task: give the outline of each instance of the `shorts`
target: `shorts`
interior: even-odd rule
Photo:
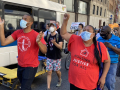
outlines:
[[[57,71],[61,69],[61,59],[54,60],[52,59],[47,58],[46,67],[47,72],[48,71],[53,71],[51,70]]]

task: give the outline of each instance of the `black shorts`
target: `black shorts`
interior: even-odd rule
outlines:
[[[82,89],[78,88],[72,84],[70,84],[70,90],[84,90],[86,89]],[[97,89],[92,89],[95,90]]]

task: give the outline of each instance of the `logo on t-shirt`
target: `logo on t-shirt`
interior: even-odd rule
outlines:
[[[30,39],[29,38],[25,36],[20,36],[22,37],[19,37],[17,41],[18,41],[18,47],[22,52],[27,51],[27,50],[31,45]]]
[[[85,48],[83,51],[82,49],[80,55],[85,56],[83,57],[87,57],[89,53],[87,49]]]

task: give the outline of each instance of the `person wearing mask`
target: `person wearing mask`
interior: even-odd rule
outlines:
[[[49,22],[46,26],[46,31],[44,32],[44,36],[47,36],[49,32]]]
[[[60,22],[56,21],[57,29],[58,34],[60,34]]]
[[[99,38],[98,39],[99,42],[103,42],[104,44],[107,48],[110,56],[111,62],[109,71],[106,78],[106,84],[105,85],[107,86],[108,90],[115,90],[115,80],[117,68],[118,58],[120,54],[120,38],[112,34],[111,33],[111,28],[108,26],[104,26],[102,30],[101,31],[100,35],[102,36]]]
[[[38,55],[39,47],[42,53],[46,53],[47,51],[46,43],[45,42],[43,36],[42,38],[43,33],[42,32],[38,33],[32,29],[31,28],[32,25],[34,21],[33,17],[30,15],[24,15],[22,18],[21,22],[20,20],[20,25],[22,29],[21,30],[17,30],[11,35],[6,38],[5,39],[4,30],[4,21],[3,19],[2,21],[0,17],[0,32],[1,45],[4,46],[5,46],[17,40],[18,52],[18,65],[17,76],[21,84],[21,90],[31,90],[31,85],[33,81],[35,75],[37,71],[37,68],[39,64],[38,57]]]
[[[50,35],[45,37],[45,41],[46,41],[48,46],[47,49],[47,53],[46,68],[47,72],[48,70],[47,75],[47,90],[50,90],[51,78],[52,74],[52,70],[56,71],[58,78],[58,82],[56,86],[58,87],[61,86],[62,79],[61,78],[61,70],[60,72],[61,66],[61,51],[63,42],[62,38],[59,34],[55,32],[57,29],[57,27],[55,23],[53,25],[51,22],[49,30],[49,32],[52,34],[48,34]]]
[[[96,39],[98,39],[100,36],[100,29],[98,30],[97,28],[98,32],[96,35]]]
[[[49,31],[50,25],[53,23],[50,23],[46,25],[46,31],[44,33],[44,38],[50,34],[52,33]],[[57,31],[54,32],[59,33]],[[56,27],[58,26],[56,25],[55,23]]]
[[[81,34],[81,36],[73,35],[67,32],[67,26],[69,18],[70,17],[69,14],[64,14],[64,18],[60,33],[61,33],[61,36],[68,42],[68,49],[71,53],[71,60],[69,70],[69,74],[70,90],[96,90],[98,83],[100,86],[100,88],[103,88],[105,81],[106,76],[108,72],[110,65],[110,58],[106,48],[104,44],[100,42],[99,44],[102,49],[101,50],[101,55],[100,53],[98,43],[96,40],[95,29],[94,30],[93,26],[89,25],[86,26]],[[104,68],[103,73],[100,79],[99,78],[99,70],[101,67],[101,62],[105,63],[104,64]]]
[[[83,24],[80,23],[78,27],[78,31],[74,34],[80,36],[83,30],[83,26],[84,28]]]

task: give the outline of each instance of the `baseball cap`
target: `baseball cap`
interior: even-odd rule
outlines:
[[[54,23],[53,23],[56,28],[57,28],[57,25]]]

